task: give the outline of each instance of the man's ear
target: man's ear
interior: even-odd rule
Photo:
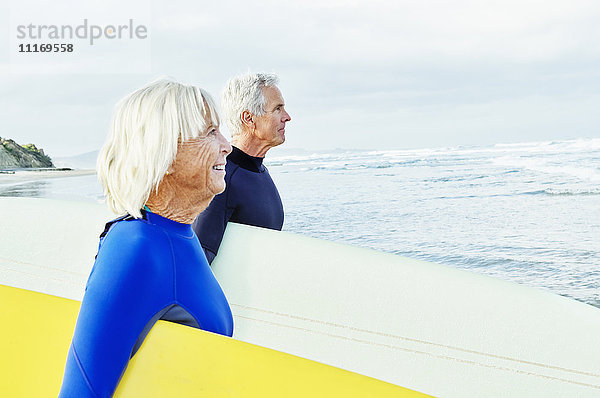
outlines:
[[[253,114],[247,110],[243,111],[240,117],[243,124],[244,125],[248,127],[253,127],[254,125]]]

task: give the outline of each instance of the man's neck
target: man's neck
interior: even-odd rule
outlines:
[[[251,156],[258,157],[264,157],[271,146],[257,139],[253,136],[242,133],[235,137],[232,141],[232,145],[233,145],[245,153]]]

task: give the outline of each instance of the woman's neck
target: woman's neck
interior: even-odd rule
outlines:
[[[158,189],[152,191],[145,205],[149,208],[150,211],[161,216],[180,223],[191,224],[194,220],[210,203],[214,196],[213,194],[206,197],[198,197],[198,191],[189,192],[184,188],[179,187],[177,190],[169,183],[169,179],[165,178],[159,185]]]

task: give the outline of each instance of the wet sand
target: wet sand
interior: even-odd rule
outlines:
[[[22,169],[11,171],[0,171],[0,185],[8,185],[25,182],[43,180],[57,178],[61,178],[81,176],[91,175],[95,174],[95,170],[91,169],[89,170],[64,170],[58,169],[54,170],[50,169],[34,169],[30,170]]]

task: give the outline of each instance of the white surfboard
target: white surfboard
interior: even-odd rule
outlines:
[[[231,304],[235,320],[234,338],[346,369],[428,394],[445,397],[484,396],[600,397],[600,309],[545,292],[443,266],[397,256],[259,228],[230,224],[213,268]],[[96,250],[99,232],[109,215],[102,205],[62,202],[42,199],[2,198],[0,202],[0,283],[80,300]]]
[[[104,205],[85,202],[63,201],[46,199],[3,197],[0,201],[0,284],[21,288],[81,301],[87,279],[91,270],[98,247],[100,233],[103,231],[105,223],[115,217]]]
[[[236,338],[319,361],[437,396],[485,396],[600,397],[600,309],[549,293],[452,268],[375,251],[241,225],[229,224],[218,256],[213,264],[213,269],[226,293],[236,317]]]

